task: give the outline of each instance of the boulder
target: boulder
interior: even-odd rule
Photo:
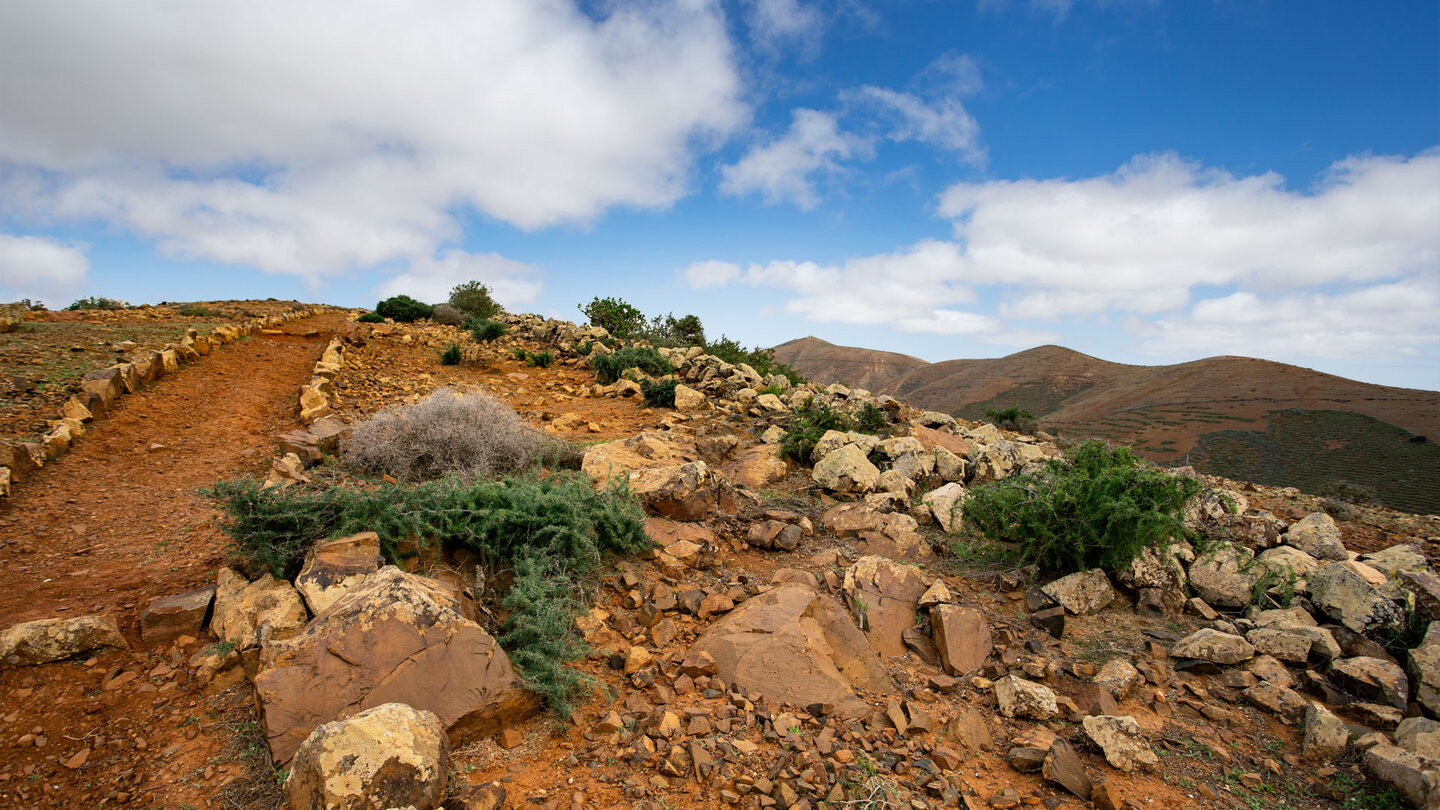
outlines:
[[[1403,669],[1392,662],[1370,657],[1360,656],[1335,661],[1331,666],[1329,673],[1331,681],[1342,690],[1351,695],[1367,701],[1375,701],[1391,705],[1404,712],[1409,698],[1409,681]]]
[[[784,479],[789,474],[789,469],[777,445],[762,443],[737,452],[720,465],[719,472],[724,479],[739,486],[755,490],[764,489]]]
[[[1313,642],[1311,638],[1294,630],[1275,627],[1262,627],[1250,631],[1245,637],[1254,647],[1258,653],[1272,656],[1283,661],[1303,663],[1309,660]]]
[[[1330,515],[1322,512],[1314,512],[1292,525],[1282,538],[1284,544],[1298,549],[1321,561],[1341,561],[1349,559],[1349,554],[1342,541],[1338,525]]]
[[[1115,592],[1103,570],[1098,568],[1087,571],[1074,573],[1053,581],[1042,587],[1041,591],[1058,603],[1073,615],[1089,615],[1104,609],[1115,598]]]
[[[878,444],[880,440],[877,436],[855,432],[846,432],[829,430],[818,440],[811,454],[811,463],[818,463],[832,453],[848,445],[854,445],[859,449],[862,455],[867,457]]]
[[[1086,772],[1083,762],[1075,751],[1065,740],[1057,739],[1050,745],[1042,765],[1041,772],[1044,778],[1061,786],[1074,795],[1088,802],[1092,797],[1093,785]]]
[[[867,553],[915,563],[928,563],[935,560],[935,555],[926,538],[920,534],[918,522],[910,515],[881,511],[868,503],[849,503],[836,506],[821,515],[821,525],[829,529],[842,539],[854,538],[861,550]]]
[[[756,693],[777,704],[798,707],[827,702],[849,716],[867,716],[871,707],[857,695],[857,690],[887,694],[897,691],[879,658],[845,610],[831,598],[804,584],[787,583],[747,600],[713,624],[690,648],[689,655],[710,654],[720,679],[749,693]]]
[[[14,625],[0,633],[0,664],[7,666],[37,665],[61,660],[100,649],[113,648],[126,649],[128,645],[120,631],[114,618],[109,616],[86,616],[82,617],[45,619]]]
[[[441,720],[432,712],[415,709],[400,703],[384,703],[344,719],[319,725],[304,740],[296,752],[282,790],[291,807],[342,810],[372,810],[376,808],[409,808],[423,810],[439,807],[445,795],[450,747]]]
[[[853,611],[872,647],[882,656],[896,657],[905,655],[907,650],[901,633],[914,625],[919,598],[928,590],[924,579],[916,568],[874,555],[860,558],[846,570],[842,588]]]
[[[988,623],[981,609],[948,604],[935,604],[930,609],[933,641],[938,659],[945,671],[951,675],[960,676],[980,668],[991,653],[993,642]]]
[[[764,549],[789,551],[794,549],[798,544],[802,535],[802,531],[798,526],[775,520],[769,520],[764,522],[752,525],[746,535],[746,542],[752,546]]]
[[[963,526],[963,506],[971,494],[960,484],[951,482],[927,493],[921,499],[924,504],[928,506],[936,521],[947,534],[958,534]]]
[[[1236,635],[1224,633],[1211,628],[1204,628],[1193,633],[1177,642],[1170,652],[1171,657],[1202,660],[1224,665],[1237,664],[1254,656],[1256,651],[1254,646],[1244,638]]]
[[[1173,543],[1162,546],[1150,546],[1145,548],[1126,566],[1115,572],[1115,579],[1121,585],[1132,590],[1147,588],[1183,591],[1188,581],[1182,561],[1186,563],[1193,562],[1195,555],[1193,550],[1187,543]]]
[[[1345,722],[1323,705],[1312,701],[1305,714],[1302,750],[1304,756],[1312,760],[1327,761],[1344,752],[1349,742],[1349,729]]]
[[[261,718],[274,760],[281,765],[289,759],[311,728],[384,703],[398,702],[437,714],[453,745],[495,733],[533,714],[539,707],[541,698],[527,690],[502,649],[479,625],[465,616],[461,596],[441,582],[385,567],[351,589],[294,637],[266,645],[254,684]]]
[[[1222,544],[1198,556],[1187,571],[1192,589],[1208,604],[1219,607],[1240,608],[1250,604],[1252,592],[1263,573],[1260,567],[1254,564],[1254,553],[1241,546]]]
[[[312,614],[318,615],[333,604],[346,592],[362,583],[366,577],[380,568],[384,561],[376,532],[361,532],[353,536],[320,542],[315,547],[295,581],[296,588],[304,599]]]
[[[1429,767],[1419,756],[1389,743],[1383,742],[1366,750],[1364,757],[1365,769],[1378,781],[1392,788],[1416,808],[1429,808],[1434,805],[1428,803],[1430,797],[1440,790],[1440,773]]]
[[[11,482],[22,483],[38,471],[39,465],[36,461],[36,454],[31,452],[30,447],[24,444],[13,444],[0,442],[0,467],[9,468]]]
[[[682,413],[694,413],[705,409],[707,404],[706,398],[704,394],[688,386],[682,384],[675,387],[675,409]]]
[[[1321,565],[1320,561],[1301,549],[1289,546],[1279,546],[1263,551],[1258,555],[1257,560],[1264,569],[1280,577],[1283,583],[1298,594],[1308,593],[1308,579]]]
[[[936,445],[932,452],[935,458],[936,474],[944,481],[951,483],[963,483],[966,476],[966,463],[965,459],[942,446]]]
[[[276,638],[299,632],[309,617],[300,595],[289,583],[266,574],[252,583],[231,569],[223,568],[218,572],[211,629],[217,638],[234,643],[241,651],[259,646],[263,638]]]
[[[673,520],[690,521],[702,521],[714,515],[720,506],[717,485],[704,461],[699,460],[678,465],[652,468],[630,474],[630,488],[650,513]]]
[[[1288,724],[1294,724],[1302,720],[1309,708],[1310,702],[1292,689],[1272,682],[1265,681],[1243,690],[1240,695],[1242,701],[1269,711],[1279,716],[1282,721]]]
[[[1403,616],[1399,606],[1351,566],[1340,562],[1331,562],[1322,566],[1312,574],[1309,582],[1312,602],[1318,609],[1338,623],[1357,633],[1364,633],[1372,629],[1397,624]]]
[[[1109,765],[1126,772],[1132,771],[1137,764],[1149,769],[1159,764],[1158,757],[1144,739],[1140,726],[1133,717],[1100,715],[1083,717],[1082,725],[1086,734],[1103,752]]]
[[[1010,718],[1025,718],[1040,721],[1048,720],[1056,716],[1059,712],[1055,693],[1046,686],[1026,680],[1012,674],[993,683],[1000,710],[1003,715]]]
[[[587,449],[582,459],[581,471],[598,481],[607,481],[616,476],[629,478],[631,473],[658,467],[672,467],[696,460],[694,449],[677,443],[670,437],[660,433],[643,432],[633,437],[594,445]]]
[[[1429,567],[1420,544],[1409,543],[1391,546],[1378,552],[1361,556],[1360,561],[1384,574],[1390,579],[1396,579],[1404,572],[1427,572]]]
[[[1407,665],[1409,676],[1416,687],[1416,701],[1436,715],[1440,715],[1440,622],[1432,622],[1420,644],[1409,651]]]
[[[815,466],[812,472],[812,479],[821,486],[831,491],[860,493],[874,491],[881,473],[875,465],[871,464],[858,445],[848,444],[823,457]]]
[[[1094,678],[1093,682],[1105,689],[1118,701],[1125,699],[1134,687],[1141,679],[1141,675],[1134,665],[1122,658],[1116,658],[1108,661],[1104,664]]]
[[[154,598],[140,615],[140,629],[142,639],[147,642],[156,643],[167,641],[183,635],[198,635],[202,630],[214,600],[216,590],[215,586],[206,586],[183,593]]]

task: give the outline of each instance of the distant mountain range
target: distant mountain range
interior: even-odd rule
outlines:
[[[1440,512],[1440,392],[1372,385],[1272,361],[1226,356],[1167,366],[1141,366],[1112,363],[1058,346],[1043,346],[996,359],[956,359],[933,364],[904,354],[835,345],[811,336],[775,346],[775,357],[816,382],[836,382],[898,397],[912,405],[978,420],[989,410],[1018,407],[1038,417],[1040,428],[1076,437],[1098,437],[1130,445],[1147,457],[1162,463],[1189,463],[1211,474],[1319,493],[1340,481],[1373,489],[1386,506],[1413,512]]]

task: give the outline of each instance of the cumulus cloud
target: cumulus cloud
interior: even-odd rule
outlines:
[[[1278,174],[1238,176],[1166,154],[1138,157],[1112,174],[1091,178],[958,183],[940,196],[938,213],[954,220],[955,240],[929,240],[889,253],[853,258],[834,266],[801,261],[773,261],[705,276],[711,284],[741,281],[789,290],[786,310],[814,321],[882,325],[906,332],[965,335],[1007,345],[1031,345],[1056,339],[1048,323],[1093,324],[1119,316],[1152,354],[1184,357],[1236,353],[1295,360],[1302,357],[1341,359],[1385,352],[1418,356],[1440,352],[1440,197],[1434,190],[1440,171],[1440,148],[1409,157],[1363,155],[1338,161],[1307,191],[1290,190]]]
[[[696,152],[731,134],[747,117],[722,12],[712,0],[665,0],[617,7],[605,19],[591,19],[570,0],[490,0],[480,3],[325,0],[301,4],[117,4],[97,0],[6,4],[0,15],[0,71],[5,77],[5,126],[0,129],[1,194],[5,213],[20,220],[97,219],[156,240],[167,254],[252,265],[267,271],[314,276],[395,261],[433,261],[438,248],[461,233],[454,213],[467,208],[524,229],[592,221],[612,206],[666,207],[686,193]]]
[[[753,41],[772,56],[777,57],[788,52],[803,58],[813,58],[818,52],[825,25],[825,18],[816,6],[803,3],[798,0],[746,0],[745,19]]]
[[[11,301],[26,298],[41,300],[53,305],[59,300],[69,297],[82,288],[88,279],[89,261],[86,255],[87,246],[65,244],[46,237],[0,234],[0,300]]]
[[[1347,158],[1333,165],[1310,194],[1289,190],[1276,173],[1239,177],[1166,154],[1137,157],[1117,172],[1096,178],[1004,181],[954,185],[941,196],[939,213],[954,219],[957,237],[965,244],[970,282],[1013,286],[1021,292],[1007,303],[1005,314],[1017,318],[1045,318],[1123,310],[1152,314],[1186,304],[1196,286],[1241,284],[1265,291],[1339,282],[1371,282],[1440,268],[1440,198],[1433,185],[1440,174],[1440,150],[1431,149],[1411,158],[1367,156]]]
[[[447,302],[451,290],[457,285],[476,279],[488,286],[494,299],[504,307],[511,309],[535,303],[542,289],[541,270],[536,266],[515,261],[494,253],[475,254],[460,250],[446,250],[434,259],[422,259],[411,262],[409,271],[388,280],[376,287],[375,296],[380,299],[403,294],[428,303]]]
[[[815,187],[816,176],[843,172],[840,162],[853,156],[870,154],[870,146],[861,138],[840,131],[835,116],[811,109],[798,108],[792,111],[792,122],[786,134],[764,144],[757,144],[736,163],[722,168],[722,192],[736,196],[759,192],[767,204],[790,202],[805,210],[815,207],[820,200]]]
[[[957,98],[947,96],[930,102],[914,94],[873,86],[865,86],[849,96],[853,99],[875,109],[887,128],[887,137],[896,142],[916,141],[954,152],[964,161],[978,165],[985,163],[985,152],[980,141],[980,126]]]
[[[700,289],[725,286],[739,278],[742,272],[739,266],[731,263],[714,260],[697,262],[680,271],[681,278],[692,288]]]

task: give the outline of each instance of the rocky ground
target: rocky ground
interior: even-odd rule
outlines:
[[[326,377],[328,416],[286,445],[307,463],[333,452],[337,426],[446,386],[490,390],[540,427],[585,445],[583,468],[594,475],[625,474],[646,506],[655,552],[614,563],[577,624],[593,651],[579,666],[603,688],[567,719],[542,712],[484,631],[495,627],[462,557],[427,558],[376,573],[379,549],[363,535],[319,550],[295,584],[216,573],[224,544],[195,488],[219,476],[264,472],[278,435],[298,426],[295,400],[337,319],[296,322],[286,333],[322,332],[316,341],[270,335],[226,348],[130,401],[7,502],[0,566],[16,586],[0,598],[12,622],[90,614],[115,620],[3,636],[0,727],[0,802],[16,806],[273,806],[282,799],[267,754],[275,753],[296,797],[335,790],[334,751],[417,806],[442,800],[459,807],[1381,807],[1440,800],[1431,790],[1440,731],[1440,633],[1418,637],[1437,614],[1436,519],[1366,509],[1337,524],[1300,493],[1209,479],[1188,520],[1232,543],[1154,551],[1127,569],[1048,580],[1031,571],[995,569],[971,557],[958,519],[970,488],[1018,473],[1061,452],[1053,443],[919,411],[842,387],[801,391],[698,353],[666,350],[684,380],[675,409],[644,407],[630,381],[600,387],[577,348],[604,351],[594,332],[525,315],[496,344],[473,346],[450,326],[345,326],[344,366]],[[887,414],[884,435],[828,434],[805,466],[781,459],[776,441],[793,408],[809,396],[852,410],[870,402]],[[345,466],[329,462],[302,473],[317,486],[345,484]],[[510,356],[513,348],[555,352],[556,365],[541,369]],[[439,351],[458,339],[467,349],[464,364],[440,366]],[[142,418],[139,397],[176,397]],[[80,651],[66,660],[27,666],[24,659]],[[1390,626],[1419,629],[1400,650]],[[156,605],[148,598],[201,590]]]

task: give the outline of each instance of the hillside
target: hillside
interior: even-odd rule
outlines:
[[[1373,488],[1389,507],[1420,512],[1440,512],[1440,448],[1433,441],[1440,433],[1440,393],[1374,385],[1285,364],[1243,357],[1218,357],[1169,366],[1138,366],[1113,363],[1057,346],[1043,346],[996,359],[954,360],[931,364],[904,355],[837,346],[811,337],[776,346],[776,358],[817,381],[844,383],[896,396],[916,405],[976,420],[990,410],[1016,406],[1035,414],[1043,428],[1063,434],[1103,438],[1132,445],[1149,458],[1162,463],[1192,463],[1212,474],[1315,491],[1339,480]]]

